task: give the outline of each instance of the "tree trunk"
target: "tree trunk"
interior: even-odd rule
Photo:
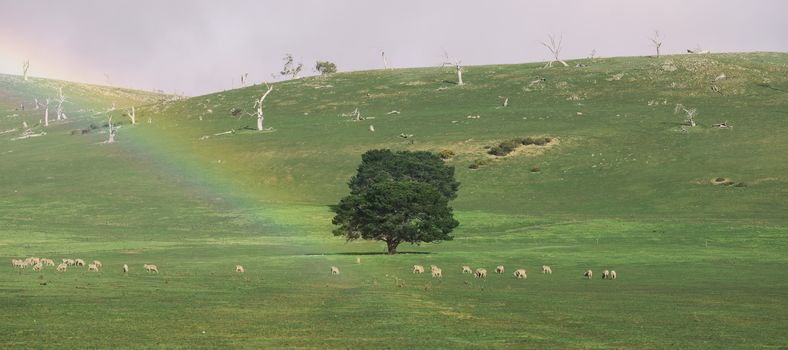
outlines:
[[[259,131],[263,131],[264,129],[263,123],[264,119],[262,108],[261,105],[259,108],[258,106],[257,121],[257,130]]]
[[[45,126],[48,126],[49,119],[48,118],[48,103],[47,106],[45,110],[45,114],[44,123]]]
[[[458,64],[457,68],[458,82],[458,86],[463,86],[464,84],[462,78],[462,69]]]
[[[397,247],[400,243],[399,241],[394,239],[390,239],[385,241],[387,245],[387,254],[391,255],[396,254]]]

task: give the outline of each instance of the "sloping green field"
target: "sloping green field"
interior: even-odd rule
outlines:
[[[464,87],[457,86],[452,69],[431,68],[343,73],[276,83],[265,104],[267,131],[255,132],[252,106],[264,89],[262,85],[181,100],[143,92],[40,79],[0,76],[0,257],[7,263],[0,270],[0,348],[401,348],[448,349],[481,348],[543,349],[788,348],[788,109],[788,53],[751,53],[578,60],[584,67],[548,68],[535,64],[466,67]],[[461,190],[452,205],[460,223],[451,242],[400,247],[398,256],[387,256],[382,242],[346,242],[331,235],[329,206],[343,197],[363,153],[372,147],[405,150],[451,150]],[[97,274],[79,266],[58,274],[51,266],[39,272],[11,268],[10,259],[30,257],[101,259],[105,267]],[[67,121],[37,126],[44,112],[33,109],[33,98],[53,97],[60,85],[68,97]],[[511,138],[546,136],[556,139],[547,147],[531,147],[495,160],[484,149]],[[507,273],[481,280],[459,273],[462,265],[488,268],[505,265]],[[439,265],[445,273],[441,280],[411,273],[412,264]],[[676,104],[697,109],[697,127],[684,127],[684,112],[675,113]],[[106,144],[108,115],[121,122],[114,144]],[[132,126],[122,113],[135,104],[139,123]],[[602,269],[617,270],[617,281],[599,279]],[[160,274],[147,274],[141,267],[146,263],[158,264]],[[525,267],[529,278],[517,281],[510,273]],[[24,139],[23,120],[33,134],[47,134]],[[538,273],[542,264],[552,265],[553,275]],[[350,115],[357,107],[366,120],[354,121]],[[331,264],[342,269],[339,277],[328,274]],[[593,281],[581,277],[586,269],[594,269]],[[233,273],[236,264],[245,265],[246,274]],[[123,263],[132,268],[127,276],[120,272]],[[726,121],[731,128],[712,127]]]

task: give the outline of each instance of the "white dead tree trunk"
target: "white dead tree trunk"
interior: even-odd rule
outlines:
[[[382,59],[384,67],[384,70],[388,70],[389,69],[387,60],[385,56],[385,51],[382,51],[381,54]]]
[[[263,123],[264,119],[263,108],[263,104],[264,100],[273,89],[274,87],[265,82],[267,89],[265,93],[256,101],[254,107],[256,108],[257,124],[257,131],[264,131]]]
[[[656,51],[657,58],[661,57],[660,56],[660,48],[662,44],[662,39],[660,36],[659,31],[655,31],[655,36],[651,38],[650,39],[655,47]]]
[[[127,114],[131,120],[131,124],[134,125],[136,125],[136,115],[135,108],[133,105],[131,108],[127,110]]]
[[[449,58],[448,53],[444,52],[445,56],[445,60],[442,65],[444,67],[448,65],[449,66],[453,66],[455,67],[458,79],[457,85],[459,86],[463,86],[464,84],[462,77],[463,69],[461,65],[461,61],[451,62]]]
[[[34,109],[37,110],[40,108],[40,104],[37,98],[34,98],[34,102],[35,106]]]
[[[551,53],[553,55],[553,59],[547,63],[545,67],[552,67],[553,62],[559,62],[564,66],[568,66],[568,64],[559,58],[560,52],[562,48],[562,34],[559,38],[557,44],[553,35],[549,35],[549,43],[541,42],[541,44],[547,48]]]
[[[27,76],[30,64],[28,59],[23,64],[23,77],[26,82],[28,80],[28,76]]]
[[[112,123],[112,116],[110,116],[108,120],[108,128],[109,128],[108,132],[109,134],[107,142],[109,144],[114,143],[115,130]]]
[[[688,109],[684,106],[681,104],[677,104],[674,111],[676,113],[683,111],[686,115],[687,119],[686,121],[687,125],[691,127],[695,127],[697,125],[695,119],[694,119],[697,114],[697,110],[696,108]]]
[[[49,120],[48,114],[49,110],[50,98],[46,98],[45,101],[45,111],[44,126],[48,126]]]
[[[59,87],[59,95],[57,100],[58,104],[56,108],[56,117],[58,121],[64,118],[63,110],[63,103],[64,103],[66,99],[64,93],[63,95],[62,87]]]
[[[248,73],[245,73],[240,76],[241,87],[245,87],[246,81],[248,77]]]

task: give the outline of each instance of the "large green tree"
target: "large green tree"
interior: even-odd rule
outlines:
[[[427,152],[392,152],[388,150],[371,150],[364,154],[356,175],[352,177],[349,183],[351,193],[331,208],[336,214],[332,221],[337,227],[333,232],[335,236],[343,236],[348,240],[364,239],[385,241],[389,255],[396,253],[398,245],[404,242],[415,244],[423,242],[434,242],[453,239],[450,233],[459,223],[453,218],[452,208],[448,206],[449,200],[455,198],[459,184],[454,179],[454,168],[446,166],[437,155]]]

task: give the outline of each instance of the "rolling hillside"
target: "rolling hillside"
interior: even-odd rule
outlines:
[[[265,105],[265,132],[254,131],[253,104],[263,91],[261,85],[180,100],[139,91],[0,75],[0,258],[33,257],[102,259],[106,268],[97,274],[75,267],[64,273],[3,268],[0,279],[0,346],[8,348],[66,347],[129,348],[566,348],[747,348],[787,346],[784,326],[788,312],[788,151],[788,53],[749,53],[576,60],[568,67],[543,68],[542,63],[465,67],[463,87],[448,67],[341,73],[275,83]],[[404,254],[385,256],[380,242],[347,242],[332,236],[329,207],[348,192],[347,183],[366,149],[450,151],[460,186],[458,198],[451,204],[460,223],[451,242],[399,247]],[[64,85],[68,120],[43,127],[32,99],[54,95]],[[554,140],[546,147],[530,146],[505,157],[490,157],[487,149],[509,139],[547,136]],[[463,264],[481,267],[507,266],[507,273],[481,280],[459,273]],[[412,264],[442,265],[445,277],[439,280],[411,273]],[[610,268],[620,272],[616,281],[584,280],[581,272]],[[119,127],[114,144],[106,144],[108,115]],[[697,110],[695,127],[685,126],[686,113],[678,105]],[[150,275],[141,270],[142,263],[156,263],[162,273]],[[525,282],[510,276],[520,266],[530,272]],[[136,105],[137,126],[122,114]],[[551,265],[555,273],[548,276],[537,273],[542,263]],[[340,266],[341,276],[328,275],[330,265]],[[244,264],[247,274],[233,273],[234,264]],[[126,277],[119,270],[125,262],[133,268]],[[362,121],[350,116],[358,108]]]

